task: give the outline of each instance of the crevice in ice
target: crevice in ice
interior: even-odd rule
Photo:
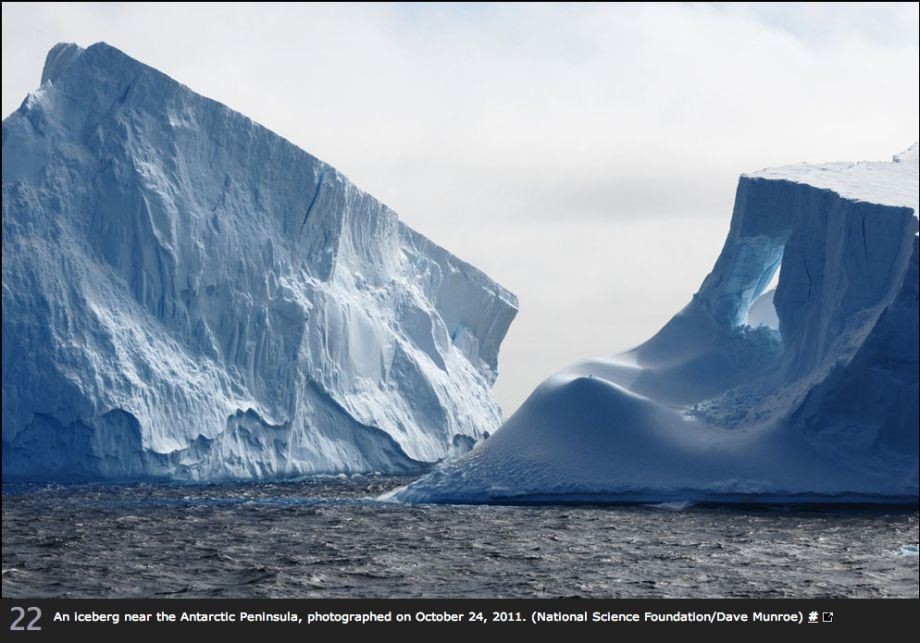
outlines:
[[[117,104],[122,105],[126,102],[130,93],[134,86],[134,81],[127,84],[127,86],[121,96]]]
[[[810,300],[812,292],[812,277],[811,273],[808,268],[807,258],[803,257],[802,263],[806,278],[807,282],[807,287],[806,300]]]
[[[304,216],[299,232],[302,233],[303,229],[307,222],[320,194],[321,189],[325,174],[325,171],[321,171],[317,180],[317,184]]]

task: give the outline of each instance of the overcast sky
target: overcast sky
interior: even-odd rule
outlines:
[[[497,394],[507,413],[513,410],[540,380],[575,360],[622,351],[649,337],[691,297],[716,258],[727,230],[738,173],[798,161],[886,159],[918,139],[918,5],[379,5],[354,6],[63,4],[2,4],[2,111],[7,117],[38,84],[46,51],[59,40],[85,45],[102,40],[264,124],[345,173],[360,186],[393,207],[407,223],[485,271],[521,297],[521,311],[502,349]]]

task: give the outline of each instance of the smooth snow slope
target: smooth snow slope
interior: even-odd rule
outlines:
[[[391,210],[354,186],[339,172],[259,125],[100,42],[84,50],[75,45],[59,44],[48,55],[41,86],[3,124],[3,413],[3,479],[158,478],[201,480],[272,477],[326,472],[412,471],[464,449],[500,424],[500,410],[491,394],[500,344],[516,312],[516,298],[482,273],[402,224]]]
[[[720,257],[692,301],[647,343],[619,357],[580,363],[547,379],[499,431],[459,461],[445,465],[392,496],[400,500],[428,502],[706,501],[775,502],[918,501],[918,166],[916,145],[892,162],[803,165],[766,170],[740,177],[730,231]],[[763,320],[771,298],[779,328],[747,325],[749,309],[755,301]],[[777,290],[760,297],[781,265]]]

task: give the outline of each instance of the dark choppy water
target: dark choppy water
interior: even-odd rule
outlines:
[[[372,497],[407,481],[393,478],[365,477],[266,484],[189,486],[159,485],[3,486],[2,533],[2,593],[4,597],[539,597],[570,596],[597,597],[918,597],[917,512],[856,512],[702,509],[677,512],[645,507],[496,507],[406,506],[375,502]]]

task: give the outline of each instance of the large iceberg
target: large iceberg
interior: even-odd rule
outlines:
[[[499,346],[517,310],[515,297],[482,273],[404,225],[390,209],[350,183],[341,173],[256,123],[101,42],[86,49],[68,43],[55,46],[48,55],[41,84],[3,124],[2,413],[3,479],[240,479],[340,472],[410,472],[464,450],[501,424],[500,410],[492,395]]]
[[[548,378],[501,428],[461,460],[449,463],[392,496],[401,500],[427,502],[875,502],[918,502],[918,158],[916,145],[890,162],[807,164],[765,170],[740,177],[729,235],[715,266],[689,304],[648,342],[620,356],[583,362]],[[775,292],[769,287],[779,271]]]

